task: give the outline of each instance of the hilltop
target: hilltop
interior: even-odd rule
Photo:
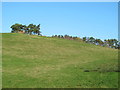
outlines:
[[[77,42],[77,41],[58,38],[52,37],[39,36],[14,33],[6,33],[2,34],[2,56],[3,62],[2,60],[3,76],[3,88],[13,88],[11,87],[18,88],[60,88],[101,88],[99,87],[106,88],[113,88],[118,87],[118,69],[117,71],[118,63],[118,50],[116,49],[109,48],[95,45],[86,43],[82,41],[81,42]]]

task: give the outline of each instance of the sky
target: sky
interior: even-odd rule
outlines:
[[[119,0],[2,0],[2,2],[119,2]]]
[[[40,24],[41,24],[41,29],[42,35],[50,36],[53,35],[66,35],[64,34],[75,36],[82,37],[86,36],[89,37],[91,36],[97,38],[103,39],[118,38],[118,3],[116,2],[3,2],[2,5],[2,32],[10,32],[11,30],[10,26],[16,23],[27,25],[32,23],[37,25]]]

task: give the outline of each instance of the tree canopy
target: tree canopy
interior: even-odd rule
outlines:
[[[30,34],[30,35],[34,34],[41,35],[40,32],[41,34],[40,29],[40,23],[39,25],[29,24],[28,26],[16,23],[17,24],[15,24],[11,26],[12,30],[11,32],[13,33],[17,33],[22,32],[26,34]]]

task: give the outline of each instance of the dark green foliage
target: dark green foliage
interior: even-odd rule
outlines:
[[[22,31],[23,27],[23,25],[21,24],[15,23],[17,24],[15,24],[11,26],[12,30],[11,32],[14,33],[19,33],[17,32]]]
[[[40,32],[41,34],[40,29],[40,23],[39,25],[29,24],[28,26],[20,24],[15,24],[11,26],[12,29],[11,33],[17,33],[22,32],[23,33],[32,35],[32,34],[36,35],[35,34],[41,35]]]

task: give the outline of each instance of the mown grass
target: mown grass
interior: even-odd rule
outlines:
[[[118,67],[118,50],[94,45],[76,41],[63,39],[47,37],[31,35],[19,34],[14,34],[8,33],[2,35],[2,56],[3,62],[2,60],[3,76],[3,80],[2,85],[3,83],[3,88],[117,88],[118,86],[118,71],[117,73]]]

